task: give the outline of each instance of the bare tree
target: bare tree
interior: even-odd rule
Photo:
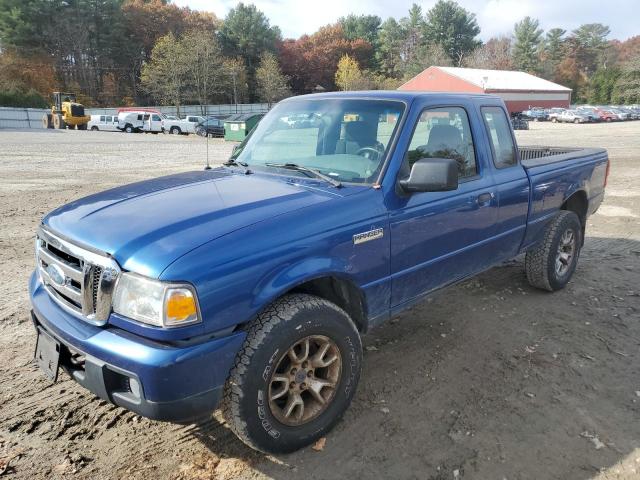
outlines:
[[[505,36],[492,38],[484,44],[475,50],[463,60],[463,66],[470,68],[492,69],[501,70],[510,70],[514,68],[512,52],[512,38]]]

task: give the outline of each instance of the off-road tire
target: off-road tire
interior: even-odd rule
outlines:
[[[53,125],[55,129],[64,129],[66,128],[66,124],[61,114],[56,114],[54,115],[53,116]]]
[[[51,113],[46,113],[43,115],[42,122],[43,128],[48,129],[54,128],[53,127],[52,121],[52,117]]]
[[[534,287],[549,291],[556,291],[565,287],[570,280],[576,268],[582,243],[583,229],[580,220],[574,212],[568,211],[560,211],[549,223],[545,230],[543,238],[537,246],[527,251],[525,259],[525,265],[528,282]],[[556,256],[562,236],[567,229],[572,229],[575,235],[575,250],[568,269],[562,276],[558,275],[555,268]]]
[[[306,294],[291,294],[283,297],[266,308],[249,326],[246,339],[236,359],[225,387],[222,405],[222,413],[231,430],[245,443],[255,449],[268,453],[286,453],[294,451],[312,443],[327,433],[336,423],[350,404],[358,383],[362,361],[362,347],[359,334],[354,324],[346,312],[331,302],[315,296]],[[277,361],[294,343],[310,335],[322,335],[331,339],[338,347],[342,360],[341,372],[333,398],[324,411],[315,418],[301,425],[291,426],[279,422],[271,411],[268,399],[272,368],[276,368]]]

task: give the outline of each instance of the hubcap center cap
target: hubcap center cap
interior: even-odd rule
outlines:
[[[294,377],[295,382],[301,384],[299,383],[303,383],[306,380],[307,376],[307,374],[305,370],[301,369],[297,371]]]

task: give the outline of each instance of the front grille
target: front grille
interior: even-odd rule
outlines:
[[[84,106],[76,104],[72,104],[71,107],[71,113],[73,117],[78,117],[83,116],[85,115]]]
[[[93,309],[93,313],[95,313],[96,309],[98,292],[100,284],[100,280],[102,273],[102,268],[98,266],[94,266],[93,270],[92,279],[92,289]]]
[[[111,311],[111,299],[120,270],[115,261],[105,255],[101,255],[81,248],[60,238],[48,231],[40,228],[36,240],[36,251],[37,269],[41,280],[45,288],[54,300],[66,308],[78,314],[84,319],[92,323],[101,325],[105,323]]]

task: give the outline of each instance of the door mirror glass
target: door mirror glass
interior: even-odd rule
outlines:
[[[427,192],[448,191],[458,189],[458,161],[448,158],[422,158],[413,163],[409,177],[399,181],[400,186],[404,191],[409,193],[420,192]]]

